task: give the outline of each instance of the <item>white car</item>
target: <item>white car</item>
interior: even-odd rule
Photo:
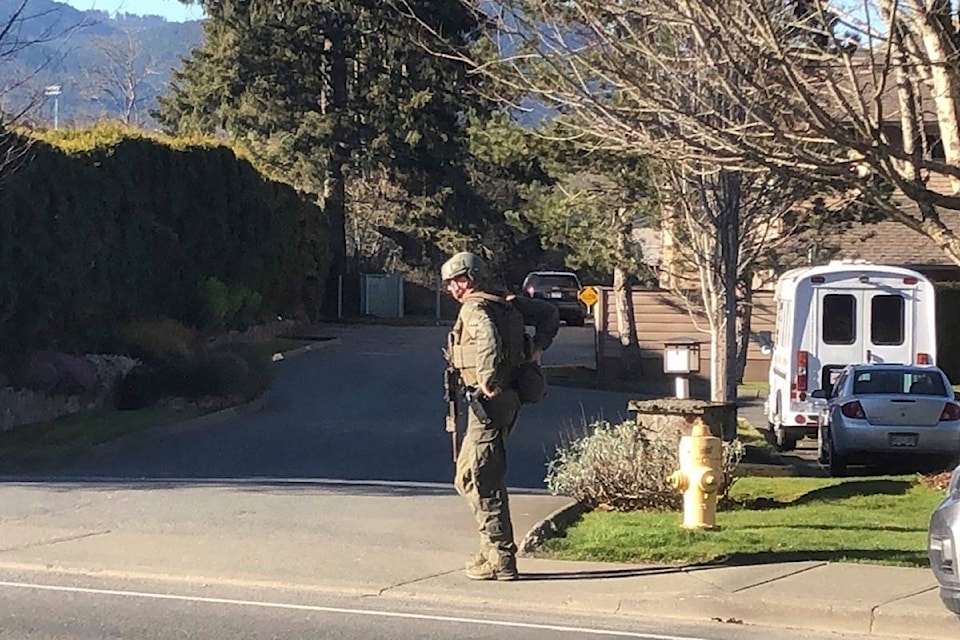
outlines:
[[[820,462],[828,466],[831,476],[844,476],[848,464],[879,461],[885,458],[901,461],[908,458],[939,463],[950,469],[960,455],[960,408],[947,376],[938,368],[931,365],[861,364],[846,366],[831,390],[816,390],[812,397],[827,400],[818,438]]]

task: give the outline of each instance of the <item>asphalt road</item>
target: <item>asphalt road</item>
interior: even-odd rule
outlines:
[[[555,613],[543,614],[461,606],[456,608],[413,606],[398,599],[345,597],[240,586],[215,588],[187,583],[61,575],[4,575],[0,583],[3,623],[0,627],[0,640],[78,640],[112,638],[163,640],[198,638],[206,640],[236,640],[274,638],[421,640],[578,640],[590,638],[632,638],[642,640],[768,640],[771,631],[742,626],[731,620],[705,625],[619,619],[611,616],[559,616]],[[777,631],[776,640],[866,640],[858,636]]]
[[[450,441],[444,430],[441,347],[445,345],[447,328],[363,326],[330,326],[329,333],[340,338],[339,343],[280,362],[275,383],[262,410],[196,430],[160,429],[126,439],[122,444],[104,447],[52,468],[39,470],[44,475],[123,478],[291,478],[449,482],[452,471]],[[541,403],[525,407],[509,443],[508,485],[520,488],[543,488],[547,462],[563,441],[582,432],[583,426],[598,418],[625,419],[629,394],[554,386]],[[562,327],[555,345],[545,355],[546,364],[593,364],[593,330],[589,327]]]

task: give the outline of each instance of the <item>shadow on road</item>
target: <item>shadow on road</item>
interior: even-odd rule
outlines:
[[[238,479],[174,479],[148,478],[132,480],[125,478],[66,478],[62,477],[34,478],[0,477],[0,486],[39,486],[57,491],[94,490],[114,491],[119,490],[166,490],[200,488],[222,488],[250,492],[268,492],[274,494],[290,494],[321,491],[328,494],[338,494],[361,497],[449,496],[457,493],[452,485],[404,482],[355,481],[331,479],[284,479],[262,478]],[[510,488],[510,496],[540,496],[549,495],[545,490]]]

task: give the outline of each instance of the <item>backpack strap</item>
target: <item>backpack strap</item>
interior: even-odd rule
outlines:
[[[503,354],[507,359],[503,366],[516,367],[523,352],[523,344],[517,345],[509,344],[510,338],[505,332],[507,328],[504,324],[509,313],[518,313],[508,298],[503,296],[481,291],[477,291],[469,294],[466,299],[495,305],[495,309],[490,309],[493,320],[504,341],[503,347],[507,351]],[[473,378],[477,360],[476,345],[463,345],[462,341],[464,328],[461,316],[458,316],[448,339],[448,350],[451,364],[462,372],[468,384],[474,384],[469,378]],[[513,354],[516,350],[520,355]]]
[[[509,298],[502,297],[489,293],[480,291],[476,291],[465,296],[468,298],[477,298],[503,305],[509,303]]]

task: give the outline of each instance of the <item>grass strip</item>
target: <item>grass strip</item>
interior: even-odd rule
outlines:
[[[153,427],[189,420],[209,412],[198,408],[174,409],[170,408],[150,408],[130,411],[108,410],[85,412],[64,416],[48,422],[24,425],[0,434],[0,464],[4,468],[18,468],[66,456],[98,444]]]
[[[738,506],[718,513],[719,531],[699,532],[682,529],[680,513],[589,512],[562,537],[548,540],[541,551],[559,559],[641,563],[750,565],[798,561],[852,562],[914,567],[928,567],[926,544],[929,516],[943,497],[943,493],[918,484],[915,476],[886,476],[869,478],[837,479],[801,478],[744,478],[737,481],[730,494]]]

